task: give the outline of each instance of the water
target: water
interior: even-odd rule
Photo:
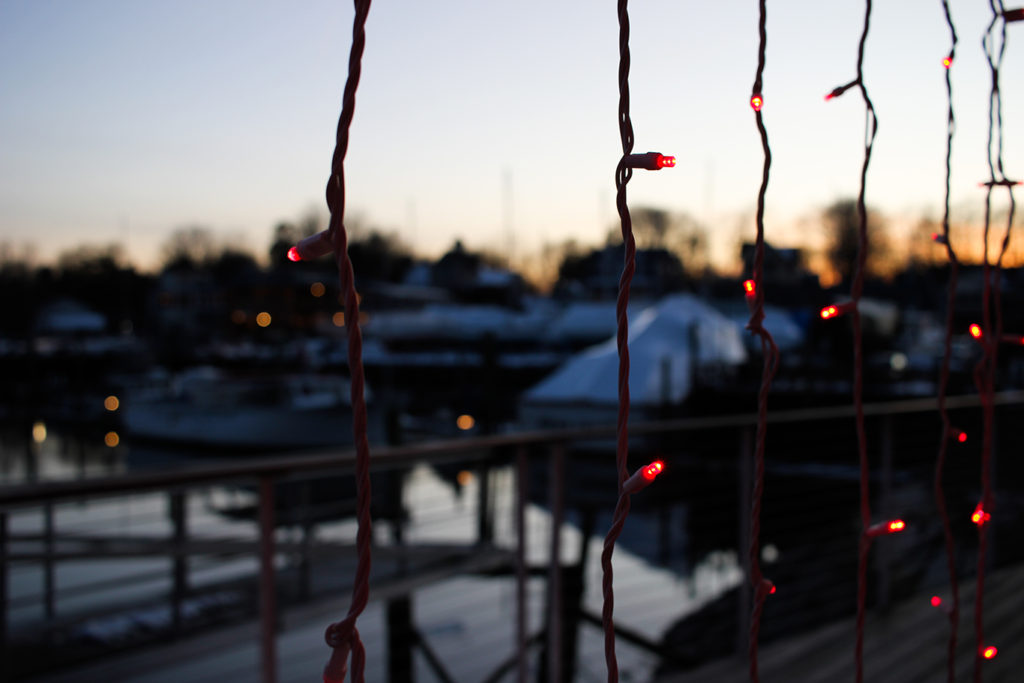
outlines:
[[[130,557],[105,556],[100,547],[81,545],[90,557],[56,562],[53,575],[55,618],[62,639],[96,647],[132,642],[143,631],[160,631],[171,624],[172,559],[166,556]],[[516,586],[510,577],[454,576],[417,589],[411,596],[414,623],[458,680],[480,680],[512,651]],[[632,549],[638,540],[656,537],[656,519],[642,510],[635,513],[626,527],[633,543],[621,543],[615,551],[616,621],[657,643],[674,622],[736,585],[742,579],[734,551],[713,552],[683,572],[659,565]],[[171,469],[238,460],[238,456],[193,455],[188,452],[137,447],[123,439],[113,448],[95,435],[69,434],[47,425],[45,438],[34,440],[7,431],[0,442],[0,472],[3,484],[92,478],[144,470]],[[49,514],[45,508],[12,511],[8,521],[11,536],[43,535],[49,515],[60,539],[102,537],[119,541],[167,539],[174,533],[167,493],[141,493],[135,495],[56,505]],[[406,543],[470,545],[475,539],[479,479],[467,471],[458,475],[464,486],[457,487],[424,464],[407,474],[403,499],[409,515],[403,531]],[[188,584],[194,595],[180,605],[185,619],[225,613],[247,598],[232,587],[258,572],[257,556],[253,553],[225,556],[195,556],[188,559]],[[225,515],[222,510],[256,504],[249,490],[217,486],[191,492],[186,499],[189,538],[256,542],[256,529],[251,519]],[[321,634],[326,623],[344,615],[351,561],[314,572],[314,582],[330,587],[326,595],[339,604],[336,615],[311,625],[290,624],[280,638],[282,662],[297,656],[289,670],[310,668],[308,675],[315,677],[325,655]],[[42,633],[47,620],[45,564],[37,561],[12,563],[8,573],[10,604],[8,616],[12,634]],[[513,472],[506,468],[492,472],[496,544],[514,548]],[[609,517],[600,514],[588,547],[581,604],[584,610],[598,616],[602,607],[600,552]],[[527,506],[527,556],[531,566],[548,566],[551,516],[542,504]],[[386,625],[379,603],[372,603],[360,626],[372,665],[369,680],[382,680]],[[603,668],[603,642],[599,628],[583,624],[578,634],[578,681],[599,678]],[[653,674],[658,658],[621,640],[617,650],[625,679],[646,680]],[[357,529],[354,519],[340,518],[317,526],[317,541],[351,545]],[[541,629],[545,619],[546,581],[536,577],[529,582],[528,610],[531,630]],[[562,532],[562,562],[576,562],[585,540],[576,525],[567,525]],[[392,525],[378,519],[374,536],[381,546],[391,543]],[[222,653],[224,667],[251,665],[249,655]],[[43,551],[41,539],[13,542],[13,552]],[[301,539],[298,529],[284,527],[277,532],[278,544]],[[277,567],[285,577],[294,558],[280,552]],[[287,609],[292,599],[290,588],[278,598]],[[427,666],[420,657],[416,659],[418,670]],[[316,651],[309,659],[296,653]],[[296,635],[308,632],[309,643]]]

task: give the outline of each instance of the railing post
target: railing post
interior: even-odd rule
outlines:
[[[738,486],[737,496],[738,504],[738,521],[737,556],[744,575],[738,588],[738,600],[737,629],[735,646],[737,656],[744,660],[747,656],[749,645],[749,634],[752,606],[752,590],[750,582],[750,564],[748,551],[750,542],[750,517],[752,504],[754,435],[752,428],[748,426],[740,429],[737,460]]]
[[[892,509],[893,434],[892,415],[886,414],[881,417],[881,442],[880,446],[881,462],[881,475],[880,508],[882,512],[883,518],[891,518],[896,511]],[[891,595],[892,552],[888,543],[877,543],[876,548],[876,556],[878,565],[878,596],[877,607],[883,613],[888,609]]]
[[[387,631],[387,657],[388,681],[395,683],[412,683],[414,679],[414,645],[422,642],[414,625],[411,595],[406,591],[387,600],[386,607]],[[394,469],[383,473],[382,490],[392,533],[392,539],[396,548],[405,548],[404,525],[405,511],[403,505],[403,494],[405,478],[404,470]],[[407,562],[401,554],[396,567],[396,574],[403,577],[407,575]]]
[[[173,576],[172,599],[172,628],[175,635],[181,634],[183,630],[183,617],[182,604],[187,591],[188,577],[187,571],[188,565],[188,559],[185,547],[187,535],[187,527],[185,493],[181,491],[172,491],[169,495],[169,510],[172,523],[172,570]]]
[[[310,599],[312,588],[312,565],[311,556],[315,524],[312,520],[312,509],[311,480],[305,479],[298,483],[300,494],[300,518],[301,534],[298,573],[298,588],[300,599],[304,601]]]
[[[560,683],[562,668],[562,636],[561,535],[564,518],[564,491],[565,448],[563,444],[557,443],[552,446],[550,454],[549,500],[551,508],[551,524],[550,557],[548,577],[549,586],[548,623],[547,682],[552,683]]]
[[[516,642],[518,683],[527,683],[528,673],[526,650],[527,600],[527,574],[525,510],[527,498],[528,461],[526,446],[520,446],[517,451],[516,464],[516,488],[515,525],[517,532],[516,557]]]
[[[275,553],[275,522],[274,481],[272,476],[265,475],[260,478],[259,489],[260,575],[259,590],[260,598],[261,652],[261,676],[263,683],[276,683],[277,666],[276,647],[276,628],[277,624],[276,585],[274,561]]]
[[[48,501],[44,506],[44,566],[43,570],[44,592],[44,612],[47,624],[51,626],[56,613],[55,600],[54,536],[54,518],[53,503]]]
[[[490,464],[482,461],[478,469],[478,494],[477,543],[483,545],[493,541],[493,522],[491,518],[490,491]]]
[[[7,513],[0,509],[0,681],[7,681],[10,673],[8,661],[10,662],[7,626],[8,620],[8,575],[7,571],[8,563]]]

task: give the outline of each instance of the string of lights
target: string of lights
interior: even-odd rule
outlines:
[[[948,105],[946,146],[944,208],[941,237],[950,263],[944,343],[938,390],[938,411],[943,424],[934,476],[934,496],[943,528],[944,541],[952,601],[948,614],[950,625],[947,653],[947,683],[955,683],[955,660],[959,621],[959,588],[957,578],[954,538],[946,503],[943,479],[949,445],[952,439],[967,435],[952,428],[946,405],[950,371],[956,292],[959,268],[959,262],[950,238],[950,196],[952,143],[956,125],[953,106],[951,73],[958,39],[947,0],[942,0],[943,11],[950,32],[951,42],[949,53],[943,60]]]
[[[368,602],[372,535],[370,507],[371,496],[369,470],[370,461],[366,404],[364,394],[365,380],[362,359],[362,341],[359,323],[359,305],[352,266],[347,250],[347,235],[344,223],[345,197],[344,165],[355,104],[355,96],[361,73],[361,62],[365,44],[365,25],[371,4],[370,0],[355,0],[352,43],[350,49],[349,64],[330,175],[326,190],[326,200],[331,214],[327,235],[317,237],[321,245],[329,240],[333,247],[345,303],[354,441],[356,449],[355,475],[357,488],[357,564],[350,607],[344,619],[327,627],[324,637],[332,652],[323,672],[324,683],[341,683],[345,677],[350,652],[353,683],[363,683],[366,654],[355,623]]]
[[[653,463],[643,470],[631,478],[628,474],[628,424],[630,400],[629,387],[628,307],[631,283],[635,270],[636,245],[627,200],[626,187],[632,176],[633,169],[658,170],[675,166],[675,158],[655,152],[633,155],[634,135],[630,112],[629,73],[630,65],[628,0],[619,0],[617,7],[619,30],[619,58],[618,77],[619,93],[618,118],[622,155],[615,172],[616,200],[624,246],[624,265],[620,280],[616,305],[618,365],[618,402],[616,460],[618,498],[610,527],[605,539],[601,556],[603,601],[602,612],[606,666],[609,683],[618,682],[618,667],[615,649],[613,572],[612,559],[615,544],[621,532],[630,509],[630,496],[651,481],[663,467],[660,462]]]
[[[334,252],[345,304],[356,459],[358,529],[357,540],[358,560],[350,607],[344,619],[327,627],[325,638],[332,651],[323,675],[324,683],[342,683],[351,665],[352,681],[363,683],[366,654],[355,623],[368,603],[371,539],[369,451],[359,307],[344,221],[345,201],[344,166],[360,74],[370,0],[356,0],[349,68],[325,198],[331,213],[328,229],[291,247],[287,257],[296,262]],[[1022,182],[1008,179],[1003,168],[1003,120],[999,84],[1008,22],[1024,20],[1024,10],[1005,11],[1000,0],[989,0],[993,16],[982,42],[992,75],[988,139],[989,180],[980,184],[985,188],[982,321],[969,329],[984,351],[973,373],[983,408],[981,498],[971,515],[979,534],[975,614],[976,647],[974,681],[982,681],[982,662],[995,656],[998,648],[984,643],[983,612],[987,533],[995,506],[991,468],[997,347],[1002,342],[1024,343],[1024,337],[1003,334],[1000,283],[1003,258],[1008,250],[1015,210],[1013,188]],[[617,0],[619,30],[618,121],[622,153],[615,170],[616,201],[624,247],[624,259],[616,304],[618,363],[618,405],[616,451],[617,502],[601,555],[605,657],[609,683],[619,681],[615,644],[612,554],[630,511],[630,497],[647,487],[665,467],[659,460],[628,474],[629,370],[628,307],[636,257],[636,246],[627,199],[627,186],[635,169],[656,170],[675,167],[676,158],[656,152],[634,153],[634,133],[630,113],[629,73],[630,67],[628,0]],[[857,253],[849,300],[824,307],[819,314],[826,320],[850,313],[853,333],[853,383],[859,474],[861,530],[858,547],[857,604],[855,658],[857,683],[862,683],[868,557],[873,539],[905,530],[907,524],[901,519],[872,523],[870,500],[870,478],[863,398],[863,335],[860,303],[864,288],[868,245],[866,183],[879,121],[864,81],[863,65],[873,0],[865,0],[864,22],[857,53],[856,78],[828,92],[826,101],[857,88],[865,105],[864,153],[857,204],[858,226]],[[776,586],[763,576],[760,561],[760,532],[764,492],[768,397],[780,360],[778,347],[764,324],[765,203],[772,157],[762,111],[764,106],[763,77],[766,60],[766,0],[760,0],[758,63],[750,100],[763,149],[763,172],[757,200],[756,233],[752,278],[743,283],[750,314],[747,329],[759,338],[763,359],[755,443],[748,557],[752,595],[748,651],[750,681],[758,683],[758,641],[764,603]],[[951,424],[946,407],[951,358],[955,296],[959,263],[950,235],[950,194],[952,143],[955,130],[951,75],[958,39],[947,0],[941,1],[951,36],[951,47],[944,60],[948,107],[945,196],[942,231],[932,238],[945,246],[950,265],[944,353],[940,372],[938,404],[943,429],[934,474],[934,494],[943,526],[952,599],[948,648],[948,682],[954,681],[959,604],[953,536],[945,499],[943,477],[950,441],[964,442],[968,435]],[[994,262],[989,253],[993,190],[1005,186],[1010,200],[1006,233]],[[931,604],[943,604],[937,595]]]
[[[994,419],[995,376],[998,365],[998,349],[1002,336],[1002,319],[1000,285],[1002,262],[1009,245],[1015,208],[1013,189],[1015,183],[1007,179],[1003,165],[1003,130],[1000,73],[1006,48],[1006,19],[1002,1],[988,0],[992,16],[982,40],[982,45],[991,74],[988,129],[986,153],[990,179],[986,183],[983,237],[983,292],[981,329],[974,336],[982,346],[982,355],[974,370],[974,381],[981,399],[983,424],[981,480],[982,496],[971,517],[978,529],[978,548],[974,615],[975,637],[974,682],[979,683],[983,680],[983,661],[996,655],[996,647],[986,644],[984,628],[984,599],[985,571],[987,560],[989,523],[995,504],[992,486],[992,431]],[[1000,250],[994,264],[990,261],[989,242],[992,220],[992,195],[995,187],[1006,186],[1009,200],[1008,222]],[[999,28],[998,49],[996,45],[997,24]]]
[[[767,424],[767,402],[772,380],[777,370],[779,355],[774,339],[764,326],[764,261],[765,251],[764,226],[765,198],[770,175],[771,155],[767,132],[762,116],[763,98],[763,75],[766,59],[766,0],[759,0],[759,37],[758,62],[750,100],[763,149],[763,172],[757,200],[755,253],[753,267],[753,279],[744,283],[748,305],[752,311],[747,326],[748,330],[759,337],[763,359],[762,378],[758,396],[758,421],[755,441],[753,485],[750,511],[748,559],[752,598],[748,648],[749,672],[752,683],[759,682],[758,663],[758,646],[760,625],[765,599],[776,590],[773,583],[764,578],[760,565],[760,529],[765,473],[765,455]]]
[[[859,303],[863,292],[868,244],[867,233],[867,212],[865,200],[867,174],[878,123],[874,107],[864,83],[863,68],[865,45],[869,33],[872,1],[866,0],[863,30],[858,47],[856,79],[832,90],[825,99],[830,100],[855,87],[861,92],[866,114],[864,159],[861,171],[857,208],[859,221],[857,255],[849,303],[826,307],[821,314],[824,320],[848,311],[852,314],[854,364],[853,385],[858,456],[860,468],[860,511],[862,530],[858,547],[857,603],[855,655],[856,682],[863,683],[863,654],[867,580],[867,561],[872,540],[880,534],[874,532],[878,527],[871,524],[869,476],[863,397],[863,354],[862,325]],[[904,524],[893,529],[890,522],[889,533],[903,530]]]

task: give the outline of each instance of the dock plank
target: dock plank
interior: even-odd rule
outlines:
[[[930,604],[929,596],[921,595],[895,605],[885,613],[869,613],[865,632],[864,665],[865,680],[874,683],[909,683],[945,680],[947,664],[948,620],[945,614]],[[827,625],[812,632],[761,646],[759,655],[759,675],[763,683],[813,683],[854,681],[855,619],[848,618]],[[1024,640],[1024,617],[1020,596],[1024,591],[1024,566],[1015,566],[994,572],[986,578],[985,628],[987,641],[1001,648],[998,657],[984,663],[985,681],[992,683],[1021,681],[1022,657],[1015,646]],[[956,665],[957,680],[971,680],[974,664],[975,636],[973,622],[975,582],[973,578],[960,582],[961,603]],[[657,683],[739,683],[750,680],[745,656],[713,662],[692,671],[660,677]]]

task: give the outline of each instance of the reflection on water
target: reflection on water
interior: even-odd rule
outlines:
[[[8,620],[16,634],[39,631],[51,615],[70,625],[62,633],[69,642],[97,646],[130,642],[141,631],[156,632],[168,628],[175,616],[167,596],[173,593],[173,558],[167,555],[120,557],[93,550],[91,556],[55,562],[52,579],[57,600],[49,607],[46,598],[46,565],[41,561],[11,564]],[[137,446],[122,438],[111,447],[105,433],[71,434],[41,423],[29,429],[4,431],[0,440],[0,470],[3,484],[78,479],[141,471],[169,470],[243,458]],[[616,619],[656,643],[680,616],[691,613],[739,583],[741,575],[734,552],[714,552],[694,563],[675,561],[658,567],[641,543],[621,543],[616,550]],[[465,656],[474,643],[510,640],[515,605],[512,579],[456,576],[427,584],[413,593],[416,622],[431,635],[432,644],[459,680],[483,679],[494,662],[492,647],[483,647],[478,657]],[[49,524],[64,545],[75,539],[98,537],[124,542],[172,538],[174,497],[159,492],[13,511],[8,519],[11,536],[42,538]],[[406,543],[471,545],[476,539],[480,475],[460,469],[457,487],[424,464],[407,472],[402,498],[406,513],[402,533]],[[255,603],[244,587],[257,573],[258,561],[254,552],[191,555],[186,564],[189,594],[177,607],[185,618],[213,617],[247,603],[250,617]],[[188,538],[254,543],[257,537],[252,510],[256,500],[251,490],[218,486],[193,491],[185,498]],[[599,556],[608,520],[601,513],[591,538],[585,539],[578,526],[568,525],[562,530],[562,562],[568,566],[586,556],[580,605],[587,613],[600,614],[602,598]],[[514,476],[509,468],[491,471],[495,542],[504,548],[515,547]],[[527,558],[534,567],[549,566],[551,516],[542,501],[527,506]],[[324,595],[341,600],[352,572],[349,560],[326,562],[311,580]],[[579,679],[598,672],[604,644],[598,629],[582,626],[579,632]],[[352,544],[358,527],[352,517],[333,517],[315,525],[315,538],[320,543]],[[648,680],[659,663],[656,656],[623,642],[619,647],[620,666],[632,671],[635,680]],[[299,598],[292,588],[298,570],[291,550],[279,553],[279,571],[286,588],[279,597],[285,607]],[[360,626],[373,658],[381,657],[387,640],[387,624],[372,619]],[[657,537],[658,519],[637,509],[627,529],[634,542]],[[530,619],[536,629],[543,625],[546,596],[544,580],[531,580],[529,592]],[[378,518],[373,532],[379,547],[394,542],[394,524]],[[277,543],[302,545],[301,525],[281,526]],[[21,551],[41,550],[42,539],[19,544]],[[675,522],[686,518],[682,507],[673,514]],[[314,678],[320,662],[313,662],[309,674]]]
[[[13,485],[27,482],[65,480],[118,474],[127,471],[125,462],[128,451],[116,430],[102,431],[98,433],[67,434],[41,420],[31,422],[27,429],[9,425],[0,426],[0,485]]]

